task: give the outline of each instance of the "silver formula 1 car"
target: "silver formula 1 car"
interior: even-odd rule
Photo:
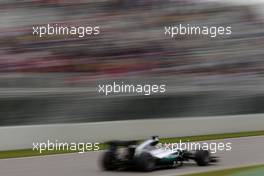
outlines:
[[[108,149],[103,155],[101,164],[103,169],[108,170],[115,170],[134,169],[147,172],[152,171],[156,169],[163,168],[177,167],[182,166],[184,162],[192,160],[196,162],[198,166],[207,166],[212,162],[216,162],[218,161],[217,157],[211,156],[210,151],[206,150],[187,151],[178,149],[176,150],[168,150],[160,145],[158,137],[156,135],[150,139],[138,144],[138,141],[114,141],[108,142]]]

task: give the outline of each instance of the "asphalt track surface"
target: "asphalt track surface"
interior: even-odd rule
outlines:
[[[5,159],[0,160],[0,175],[3,176],[74,176],[147,176],[174,176],[183,174],[217,170],[228,168],[251,165],[264,164],[264,136],[257,137],[249,137],[220,140],[212,141],[215,142],[232,142],[232,151],[221,151],[216,154],[221,157],[221,162],[205,167],[200,167],[193,163],[186,164],[182,167],[165,170],[159,170],[148,173],[121,171],[110,172],[102,171],[98,163],[103,152],[90,152],[83,154],[66,154],[47,156],[36,157]]]

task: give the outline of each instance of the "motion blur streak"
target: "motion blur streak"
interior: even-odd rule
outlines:
[[[264,50],[263,5],[245,4],[241,5],[234,3],[175,0],[76,0],[39,0],[29,1],[1,0],[0,5],[0,105],[0,126],[15,125],[119,120],[153,118],[203,116],[264,113]],[[159,94],[148,97],[135,95],[106,96],[98,94],[96,88],[98,84],[110,84],[114,81],[122,81],[128,84],[167,84],[167,94]],[[198,35],[182,36],[176,39],[164,37],[164,27],[179,24],[189,24],[195,26],[232,26],[232,35],[217,37],[213,39]],[[41,38],[32,35],[32,26],[55,24],[67,26],[100,26],[100,35],[89,38],[80,38],[73,36],[45,36]]]
[[[263,164],[264,160],[264,152],[255,152],[263,149],[262,145],[264,141],[264,137],[250,137],[248,138],[229,139],[223,140],[217,140],[214,142],[225,142],[223,143],[232,142],[232,152],[218,152],[217,155],[221,157],[220,163],[212,165],[208,167],[199,167],[194,163],[189,163],[180,168],[176,168],[167,170],[160,170],[153,172],[149,173],[117,171],[115,172],[109,172],[103,171],[99,168],[98,161],[100,158],[101,152],[90,152],[83,154],[72,154],[38,157],[12,159],[0,160],[0,167],[1,173],[5,176],[12,176],[16,175],[23,176],[44,176],[48,175],[65,176],[70,176],[74,175],[81,176],[132,176],[172,176],[181,175],[189,173],[200,172],[204,172],[212,170],[220,170],[226,168],[235,167],[239,167],[247,165],[254,165]]]

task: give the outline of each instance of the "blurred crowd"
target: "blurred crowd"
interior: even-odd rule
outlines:
[[[16,125],[54,123],[81,122],[150,118],[185,117],[260,113],[264,111],[263,95],[264,71],[264,38],[263,17],[259,16],[255,6],[229,5],[222,3],[188,0],[33,0],[0,0],[0,125]],[[134,83],[144,80],[154,80],[156,84],[160,82],[167,84],[168,90],[164,96],[131,96],[99,97],[95,89],[89,90],[97,87],[96,80],[130,80]],[[48,24],[55,24],[65,26],[100,26],[100,35],[82,38],[62,35],[38,37],[32,34],[32,26],[44,26]],[[222,36],[214,38],[199,35],[181,36],[173,38],[164,35],[164,26],[176,26],[180,24],[189,24],[193,26],[232,26],[232,35]]]
[[[263,20],[254,13],[254,7],[244,6],[228,6],[224,4],[189,1],[167,0],[63,0],[7,1],[3,0],[0,4],[0,72],[11,73],[74,73],[78,72],[86,73],[88,79],[95,76],[109,77],[124,76],[132,74],[144,75],[157,77],[162,76],[168,76],[175,77],[185,75],[203,76],[210,75],[246,75],[263,76],[264,64],[263,54],[264,40]],[[233,32],[231,36],[224,36],[212,39],[204,36],[183,36],[172,39],[164,36],[164,26],[181,24],[187,24],[209,26],[231,26]],[[69,36],[50,36],[41,38],[32,35],[32,26],[49,24],[63,25],[100,26],[101,34],[95,37],[81,38]]]

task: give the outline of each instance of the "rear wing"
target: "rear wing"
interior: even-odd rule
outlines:
[[[109,145],[111,148],[111,146],[120,147],[127,147],[133,145],[137,145],[138,143],[138,141],[134,140],[132,141],[110,141],[105,144]]]
[[[115,151],[120,147],[125,147],[127,148],[131,146],[139,144],[138,143],[138,141],[110,141],[106,143],[108,146],[108,150]]]

